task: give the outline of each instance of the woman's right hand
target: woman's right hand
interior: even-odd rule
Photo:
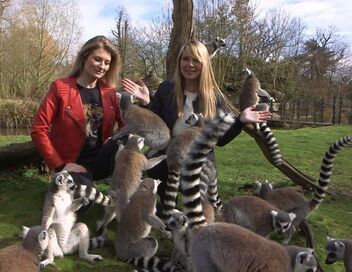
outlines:
[[[121,80],[121,84],[124,90],[131,93],[140,101],[145,105],[149,104],[150,101],[149,92],[148,88],[142,80],[138,80],[138,84],[131,80],[127,78],[125,78]]]
[[[63,169],[61,170],[67,170],[65,171],[69,172],[86,173],[87,171],[87,170],[84,166],[74,163],[67,163]]]

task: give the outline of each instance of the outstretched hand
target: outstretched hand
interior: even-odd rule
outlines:
[[[148,88],[142,80],[137,80],[138,84],[131,80],[127,78],[123,78],[125,79],[122,79],[121,84],[124,90],[134,95],[138,100],[142,102],[142,104],[149,104],[150,101],[149,92]]]
[[[271,119],[273,114],[266,110],[267,111],[255,111],[256,104],[251,106],[243,110],[240,116],[240,121],[243,123],[262,123],[267,121]]]

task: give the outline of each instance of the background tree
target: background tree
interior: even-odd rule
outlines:
[[[0,86],[2,86],[3,78],[3,72],[4,68],[3,61],[4,54],[3,45],[4,32],[6,27],[7,20],[6,18],[5,11],[7,8],[10,2],[10,0],[1,0],[0,3]],[[4,91],[1,87],[0,90],[0,98],[3,94]]]
[[[122,68],[121,77],[128,77],[132,79],[138,79],[147,76],[150,71],[153,71],[164,78],[166,77],[166,54],[172,25],[170,13],[171,8],[167,6],[163,7],[163,11],[160,17],[154,18],[150,25],[145,26],[135,27],[131,24],[129,15],[122,5],[117,11],[116,22],[116,29],[112,29],[113,39],[118,47],[119,47],[122,61]]]
[[[79,39],[80,32],[78,26],[78,11],[76,1],[60,0],[54,2],[47,0],[24,0],[19,2],[19,6],[12,6],[9,15],[8,26],[4,32],[3,39],[3,50],[7,53],[3,60],[3,64],[8,68],[3,72],[2,85],[3,95],[5,94],[35,99],[40,99],[47,89],[49,83],[60,75],[66,70],[72,54]]]

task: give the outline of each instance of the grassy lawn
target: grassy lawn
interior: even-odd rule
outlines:
[[[32,226],[40,223],[41,211],[49,180],[49,175],[39,175],[35,169],[29,168],[23,168],[15,171],[0,172],[0,248],[20,241],[22,225]],[[256,180],[264,181],[266,179],[278,186],[294,185],[291,181],[265,159],[255,141],[245,133],[241,133],[236,139],[226,146],[216,150],[220,196],[225,200],[235,195],[250,193],[242,188]],[[352,239],[352,167],[351,163],[352,153],[352,148],[349,147],[338,154],[334,164],[331,188],[336,191],[344,191],[347,196],[336,196],[328,195],[319,208],[313,213],[309,219],[313,229],[318,247],[317,251],[321,262],[324,263],[324,249],[326,236]],[[283,157],[303,172],[317,179],[319,174],[320,165],[323,155],[331,143],[343,136],[352,134],[352,126],[334,126],[318,128],[307,128],[295,130],[275,130],[274,132],[279,144]],[[84,261],[79,260],[76,255],[55,260],[57,267],[51,267],[44,270],[49,271],[132,271],[130,266],[115,259],[113,242],[109,242],[106,248],[90,251],[102,255],[104,260],[92,265]],[[87,223],[93,234],[95,229],[95,221],[102,216],[103,211],[101,207],[95,206],[88,213],[79,215],[79,221]],[[165,237],[154,230],[152,234],[158,237],[160,246],[159,255],[165,255],[170,254],[171,244]],[[0,136],[0,145],[28,140],[28,136],[21,137],[5,136]],[[343,264],[336,264],[329,266],[323,265],[324,271],[333,271],[340,272],[344,271]],[[299,234],[294,237],[292,243],[303,246],[305,245],[304,238]],[[113,222],[109,226],[109,237],[113,239],[117,223]],[[106,185],[102,183],[97,186],[103,191],[107,189]],[[311,193],[307,192],[307,197],[311,198]]]

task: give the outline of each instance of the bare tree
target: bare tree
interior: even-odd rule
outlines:
[[[7,8],[10,2],[10,0],[1,0],[0,3],[0,86],[2,86],[3,78],[3,66],[4,68],[3,61],[3,34],[5,27],[5,22],[6,20],[5,15],[5,11]],[[0,95],[0,96],[2,95],[1,93],[5,91],[3,90],[5,89],[1,88]]]
[[[22,0],[18,9],[12,11],[8,29],[6,33],[6,42],[4,39],[4,44],[9,55],[6,61],[10,68],[6,76],[6,81],[2,84],[12,86],[15,80],[15,94],[24,97],[28,97],[36,99],[40,99],[46,90],[49,83],[59,75],[70,60],[71,55],[79,37],[80,33],[78,26],[78,9],[75,1],[63,0],[59,0],[54,2],[47,0]]]

